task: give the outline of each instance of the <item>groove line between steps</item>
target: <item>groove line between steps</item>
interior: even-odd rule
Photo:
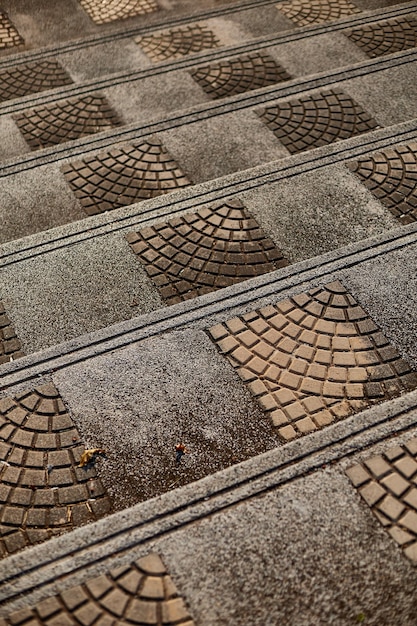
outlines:
[[[205,63],[250,51],[259,50],[273,46],[308,38],[322,34],[341,31],[363,24],[371,24],[382,20],[417,12],[417,7],[413,5],[400,9],[391,10],[370,18],[353,19],[347,20],[342,23],[336,23],[333,27],[320,25],[311,27],[285,35],[285,34],[263,37],[250,40],[244,43],[221,48],[208,52],[207,51],[185,58],[162,63],[140,70],[125,71],[98,79],[76,83],[56,89],[46,94],[42,92],[14,101],[7,101],[0,104],[0,114],[4,115],[34,107],[38,104],[55,102],[61,99],[87,93],[93,90],[103,89],[127,82],[135,81],[193,67]]]
[[[79,341],[72,340],[33,354],[3,366],[3,380],[0,384],[0,391],[17,384],[30,381],[49,372],[54,372],[85,361],[89,359],[127,346],[141,340],[195,323],[210,315],[214,315],[238,306],[251,304],[273,295],[276,299],[284,292],[306,282],[317,281],[336,272],[416,243],[417,239],[417,223],[388,233],[385,238],[371,239],[364,242],[343,248],[335,253],[331,253],[295,264],[267,274],[198,298],[198,302],[188,301],[149,313],[88,334]]]
[[[341,68],[324,73],[317,74],[312,78],[290,81],[283,86],[266,87],[252,92],[226,98],[217,104],[210,103],[197,106],[190,109],[185,113],[175,114],[173,116],[139,125],[134,124],[123,126],[119,130],[103,133],[83,139],[71,141],[61,146],[39,150],[37,155],[29,154],[3,164],[0,171],[0,176],[4,177],[54,162],[66,158],[72,158],[91,151],[100,150],[121,142],[135,140],[152,134],[169,130],[218,116],[244,109],[260,106],[268,102],[289,97],[301,93],[317,89],[339,82],[402,66],[417,60],[417,49],[396,53],[389,58],[381,59],[373,59],[352,65],[349,69]]]
[[[0,601],[3,605],[27,589],[31,592],[50,583],[58,576],[73,575],[81,570],[84,577],[88,575],[88,568],[121,554],[132,551],[135,547],[171,534],[198,521],[212,516],[284,486],[326,465],[352,456],[371,446],[413,429],[417,423],[417,416],[412,414],[417,408],[416,394],[412,392],[410,406],[402,407],[401,397],[391,402],[376,406],[314,434],[302,439],[302,451],[300,440],[285,445],[242,463],[243,471],[256,463],[258,459],[267,460],[267,468],[259,470],[248,469],[244,478],[234,477],[228,478],[231,467],[180,489],[178,499],[184,501],[177,506],[169,505],[170,492],[158,497],[161,502],[166,495],[167,503],[159,502],[162,512],[145,515],[145,519],[132,524],[123,520],[123,513],[131,512],[130,519],[143,508],[149,508],[156,499],[146,501],[107,518],[113,528],[117,526],[117,516],[122,522],[117,530],[106,531],[106,517],[93,525],[97,528],[101,527],[96,536],[76,547],[71,546],[71,537],[77,537],[83,529],[77,529],[70,534],[64,535],[60,554],[51,558],[51,550],[46,543],[30,550],[39,557],[31,560],[37,564],[28,567],[25,552],[10,557],[6,560],[11,566],[10,573],[1,574],[2,586]],[[225,485],[210,489],[210,481],[220,479]],[[192,487],[201,492],[196,496],[186,496]],[[372,418],[378,407],[385,414],[381,417]],[[390,432],[386,433],[382,427],[391,424]],[[59,570],[47,571],[55,565]],[[42,580],[38,580],[41,572]]]
[[[246,170],[246,178],[240,173],[234,173],[215,180],[195,185],[194,194],[186,199],[182,199],[183,193],[167,194],[151,200],[140,203],[137,215],[114,217],[114,212],[108,212],[98,218],[109,221],[92,226],[91,221],[99,219],[87,217],[73,224],[69,223],[62,227],[70,228],[78,224],[83,227],[70,233],[44,241],[9,252],[0,252],[0,267],[5,267],[46,254],[50,252],[126,229],[145,225],[152,220],[182,212],[189,209],[195,209],[205,203],[222,200],[240,193],[246,192],[266,184],[271,184],[322,168],[367,154],[393,145],[392,140],[397,144],[414,139],[417,132],[417,120],[409,122],[396,126],[374,131],[373,135],[384,135],[369,142],[369,133],[354,138],[310,151],[296,157],[290,156],[285,159]],[[173,195],[179,195],[180,199],[175,199]],[[30,237],[40,236],[38,232]]]

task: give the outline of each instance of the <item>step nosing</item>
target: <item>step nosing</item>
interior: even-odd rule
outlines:
[[[36,154],[27,154],[1,164],[0,177],[6,177],[16,173],[97,150],[106,148],[115,144],[148,136],[192,123],[248,108],[263,105],[267,102],[284,99],[294,95],[316,90],[332,84],[397,67],[417,60],[417,50],[408,50],[396,53],[389,58],[380,58],[368,60],[346,67],[317,74],[311,77],[290,81],[284,86],[267,87],[225,98],[221,101],[195,106],[184,111],[176,111],[170,116],[157,120],[151,120],[142,124],[131,124],[117,127],[121,130],[103,132],[77,140],[73,140],[55,147],[38,150]]]
[[[95,216],[90,217],[45,231],[33,234],[18,240],[6,242],[0,246],[0,266],[5,267],[68,246],[130,228],[146,225],[150,220],[174,215],[203,205],[216,200],[220,200],[264,185],[312,171],[349,159],[353,159],[416,138],[417,128],[417,119],[393,126],[385,128],[297,155],[291,155],[286,158],[194,185],[185,190],[165,195]],[[30,245],[25,244],[29,238]],[[8,252],[9,247],[15,248]],[[122,212],[120,216],[115,212]]]
[[[394,251],[399,250],[417,242],[417,224],[414,223],[336,250],[314,258],[305,260],[194,299],[159,309],[87,334],[82,336],[45,349],[1,366],[0,391],[21,383],[29,381],[53,371],[55,372],[95,357],[127,346],[149,337],[197,324],[209,316],[218,316],[227,311],[273,297],[275,299],[285,294],[291,293],[301,285],[309,284],[315,285],[345,269]]]
[[[5,566],[0,574],[2,589],[0,593],[0,613],[9,612],[14,599],[25,593],[30,597],[36,595],[37,590],[51,582],[58,576],[75,578],[88,576],[88,569],[116,556],[130,554],[135,547],[146,545],[151,541],[175,532],[196,522],[288,484],[311,472],[354,455],[374,445],[410,431],[416,427],[417,392],[413,391],[382,404],[378,404],[301,440],[290,442],[247,460],[237,466],[232,466],[173,491],[140,503],[64,535],[6,558],[3,562]],[[384,428],[390,424],[389,432]]]
[[[417,12],[417,8],[412,6],[366,19],[349,19],[342,23],[316,26],[310,27],[287,34],[268,36],[252,39],[243,44],[225,46],[209,52],[205,51],[187,57],[161,63],[151,67],[140,70],[123,71],[96,79],[72,84],[67,87],[58,88],[48,93],[42,92],[0,104],[0,115],[5,115],[41,104],[54,102],[60,99],[86,93],[92,90],[100,89],[167,73],[184,69],[231,56],[264,49],[273,46],[321,35],[330,32],[336,32],[364,24],[371,24],[390,17],[406,15]],[[392,54],[402,54],[397,52]],[[0,63],[0,72],[2,67]]]

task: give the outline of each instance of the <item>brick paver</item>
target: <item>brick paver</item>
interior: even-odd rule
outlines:
[[[378,128],[377,122],[357,103],[348,95],[337,89],[323,91],[313,95],[279,104],[259,110],[258,113],[264,122],[274,133],[285,147],[292,153],[297,153],[352,137]]]
[[[0,365],[6,363],[22,356],[24,356],[21,343],[17,336],[11,321],[7,315],[3,305],[0,301]]]
[[[363,462],[350,467],[346,472],[355,487],[381,523],[393,538],[403,549],[408,558],[417,564],[417,438],[412,438],[403,446],[396,445],[389,447],[384,453],[370,457]]]
[[[361,12],[357,6],[348,0],[291,0],[287,2],[282,2],[276,5],[279,10],[283,12],[285,16],[291,20],[298,26],[303,26],[334,21]]]
[[[120,567],[57,595],[46,599],[33,606],[17,611],[0,621],[0,626],[69,626],[74,625],[121,626],[125,624],[157,626],[193,626],[194,624],[184,600],[179,594],[158,553],[151,553],[130,565]]]
[[[55,88],[61,86],[70,84],[73,82],[71,78],[57,61],[49,60],[44,60],[35,63],[31,63],[17,66],[9,70],[0,73],[0,102]]]
[[[67,165],[62,168],[66,179],[82,206],[89,215],[96,214],[164,194],[189,185],[190,181],[161,143],[156,140],[149,140],[112,149],[108,152]]]
[[[111,511],[110,502],[91,464],[83,468],[78,467],[81,455],[84,449],[77,431],[55,387],[49,384],[21,393],[13,398],[8,397],[0,400],[0,556],[5,556],[31,544],[39,542],[83,524],[97,519]]]
[[[82,97],[47,105],[31,110],[16,114],[12,116],[24,138],[32,149],[36,149],[51,146],[92,134],[110,129],[121,124],[120,119],[104,97],[97,95],[88,95]]]
[[[413,18],[403,18],[402,17],[375,24],[367,24],[357,28],[345,32],[346,36],[362,49],[372,58],[409,49],[417,46],[417,20]]]
[[[410,223],[417,220],[417,142],[413,141],[408,144],[387,149],[380,153],[375,154],[347,164],[350,170],[355,173],[372,193],[404,224]]]
[[[284,68],[277,63],[272,57],[265,53],[254,52],[249,54],[211,64],[191,71],[191,75],[208,95],[215,99],[238,94],[291,79],[291,77]]]
[[[10,20],[8,16],[4,11],[0,11],[0,49],[17,46],[23,44],[24,41]]]
[[[156,0],[79,0],[82,7],[88,14],[93,21],[98,24],[102,24],[135,16],[151,13],[160,9]]]
[[[135,40],[151,60],[155,62],[159,62],[183,57],[188,55],[197,53],[207,49],[218,48],[219,42],[213,31],[203,24],[193,24],[185,27],[173,29],[146,36],[139,37]]]
[[[258,400],[263,409],[267,411],[282,438],[288,440],[321,428],[335,421],[360,411],[376,402],[397,396],[403,391],[417,387],[417,375],[390,344],[371,319],[339,282],[335,282],[230,320],[209,330],[210,335]]]
[[[156,225],[135,233],[128,233],[127,239],[157,286],[162,297],[171,304],[195,297],[242,281],[248,278],[272,271],[288,263],[277,249],[271,239],[266,237],[256,221],[238,200],[229,202]]]

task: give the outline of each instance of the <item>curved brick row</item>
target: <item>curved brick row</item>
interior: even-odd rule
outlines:
[[[127,235],[127,239],[143,264],[147,272],[157,286],[162,297],[170,304],[192,298],[267,272],[286,265],[286,261],[270,239],[266,237],[256,221],[239,201],[229,202],[225,204],[190,214]]]
[[[98,24],[102,24],[135,16],[151,13],[158,10],[159,6],[155,0],[105,0],[79,0],[82,7],[88,14],[93,21]]]
[[[91,215],[131,204],[138,201],[148,199],[181,188],[191,183],[160,142],[148,140],[137,144],[127,145],[119,148],[115,148],[106,153],[64,166],[62,170],[67,181],[86,212]]]
[[[11,321],[5,311],[3,304],[0,301],[0,365],[24,356],[21,343],[17,336]]]
[[[292,78],[270,55],[263,53],[252,53],[229,60],[222,61],[198,68],[190,72],[192,76],[207,94],[214,98],[221,98],[272,85]]]
[[[345,33],[345,35],[361,48],[372,58],[409,49],[417,46],[417,20],[410,18],[399,18],[376,24],[365,25]]]
[[[5,71],[0,74],[0,102],[55,88],[61,86],[73,83],[72,79],[57,61],[45,60],[36,63],[32,63],[24,65],[19,65],[12,69]]]
[[[135,40],[151,60],[156,62],[179,58],[205,50],[215,48],[219,46],[219,42],[214,33],[204,25],[194,24],[192,25],[163,32],[151,35],[139,37]]]
[[[348,0],[291,0],[287,2],[282,2],[275,6],[284,13],[286,17],[293,21],[297,26],[306,26],[308,25],[334,21],[361,12],[357,6]]]
[[[406,145],[393,147],[382,152],[347,164],[348,168],[357,175],[370,191],[404,224],[410,223],[417,220],[417,142],[411,142]]]
[[[382,454],[371,457],[362,463],[357,464],[349,468],[346,472],[352,482],[378,519],[393,538],[404,550],[407,557],[417,564],[417,438],[413,438],[403,446],[397,445],[389,448]]]
[[[373,403],[397,396],[404,390],[417,387],[417,375],[396,351],[365,312],[338,281],[323,287],[233,319],[209,329],[210,334],[265,410],[270,412],[273,424],[279,428],[279,434],[286,440],[318,429],[361,410]]]
[[[296,153],[325,145],[376,129],[379,125],[351,97],[340,90],[329,90],[299,99],[281,103],[258,111],[261,118],[264,122],[275,134],[286,148],[292,153]]]
[[[81,98],[67,100],[20,113],[12,116],[25,140],[32,149],[36,149],[51,146],[109,129],[122,124],[117,115],[104,97],[96,95],[92,96],[88,95]]]
[[[60,594],[49,598],[32,607],[14,612],[5,619],[0,619],[0,626],[70,626],[81,625],[88,626],[94,624],[98,626],[144,625],[155,626],[193,626],[194,623],[182,598],[179,594],[160,557],[155,553],[144,556],[131,565],[120,567]]]
[[[92,467],[78,468],[80,457],[84,450],[75,427],[54,385],[45,385],[14,397],[0,400],[0,555],[4,556],[28,545],[36,543],[90,521],[97,519],[110,511],[110,502]]]
[[[17,46],[23,44],[24,41],[10,20],[8,16],[5,12],[0,11],[0,49]]]

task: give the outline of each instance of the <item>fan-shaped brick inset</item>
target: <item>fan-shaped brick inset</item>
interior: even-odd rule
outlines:
[[[117,20],[121,20],[140,15],[152,13],[158,10],[159,6],[155,0],[79,0],[82,7],[88,14],[93,21],[98,24],[103,24]]]
[[[218,48],[219,42],[213,31],[204,25],[194,24],[186,27],[174,29],[162,32],[156,34],[139,37],[135,40],[151,60],[155,62],[159,62],[183,57],[188,55],[197,53],[207,49]]]
[[[404,224],[417,221],[417,142],[413,141],[406,145],[393,147],[377,154],[347,164],[350,170],[359,176],[361,180],[372,193]]]
[[[0,555],[5,556],[29,545],[42,541],[80,525],[99,518],[110,511],[110,502],[93,468],[87,466],[83,468],[78,467],[81,455],[84,450],[77,431],[56,389],[51,383],[20,394],[14,398],[0,399]]]
[[[265,410],[270,412],[273,424],[279,428],[279,434],[286,440],[311,432],[365,408],[373,403],[399,395],[403,390],[417,388],[417,375],[390,344],[371,319],[338,281],[271,306],[247,314],[211,328],[210,334]]]
[[[275,84],[292,78],[272,57],[264,53],[251,53],[234,59],[217,62],[191,71],[192,76],[207,94],[216,99],[233,95]]]
[[[354,486],[390,535],[404,550],[405,554],[413,563],[417,565],[417,438],[413,437],[404,445],[390,446],[384,453],[373,456],[364,461],[349,468],[346,472]]]
[[[67,100],[20,113],[12,116],[24,138],[32,150],[55,145],[110,129],[121,124],[117,115],[103,96],[89,95],[80,98]]]
[[[417,20],[410,18],[399,18],[376,24],[370,24],[345,32],[346,36],[367,53],[371,58],[406,50],[417,46]]]
[[[24,41],[10,20],[7,14],[1,11],[0,12],[0,49],[17,46],[23,44]]]
[[[7,315],[2,303],[0,301],[0,365],[9,362],[18,358],[24,356],[21,343],[17,336],[11,321]]]
[[[70,77],[57,61],[45,60],[40,62],[21,65],[0,73],[0,102],[17,98],[73,83]]]
[[[291,0],[287,2],[282,2],[275,6],[284,13],[287,18],[291,20],[298,26],[307,26],[311,24],[316,24],[335,21],[342,18],[362,12],[357,6],[348,0]]]
[[[195,297],[242,281],[248,278],[269,272],[288,263],[277,249],[271,239],[266,237],[256,221],[239,201],[230,201],[225,204],[180,217],[127,235],[127,239],[143,264],[147,272],[157,286],[162,297],[171,304]]]
[[[120,567],[41,602],[34,606],[13,613],[3,620],[0,617],[0,626],[22,626],[26,624],[33,626],[51,625],[62,626],[70,626],[75,624],[105,626],[139,625],[158,626],[195,626],[183,599],[179,594],[158,553],[151,553],[130,565]]]
[[[92,215],[164,194],[189,185],[190,181],[160,142],[147,140],[143,142],[112,149],[106,153],[64,166],[62,170],[74,193],[88,214]]]
[[[258,111],[261,118],[264,122],[275,134],[290,153],[297,153],[352,137],[378,128],[377,122],[368,115],[351,97],[340,90],[328,90],[299,99],[281,103]]]

